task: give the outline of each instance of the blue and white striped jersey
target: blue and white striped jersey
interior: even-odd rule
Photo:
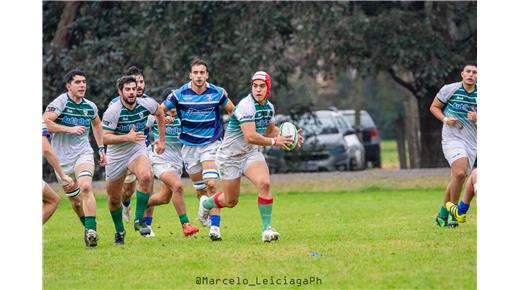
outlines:
[[[210,83],[206,83],[207,88],[202,94],[198,94],[191,88],[191,81],[178,89],[171,92],[163,103],[169,109],[177,108],[177,114],[181,122],[181,134],[178,136],[183,144],[193,146],[203,146],[214,142],[214,141],[222,139],[223,134],[223,130],[220,118],[220,107],[225,106],[229,100],[227,93],[224,89]]]

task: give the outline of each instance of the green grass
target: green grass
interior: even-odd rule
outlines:
[[[381,157],[382,167],[385,168],[399,168],[399,159],[397,149],[397,144],[396,140],[391,140],[385,139],[387,140],[381,140],[380,147],[381,145]]]
[[[231,278],[242,283],[247,279],[249,284],[255,284],[257,279],[281,279],[290,283],[291,279],[317,277],[323,282],[318,285],[258,285],[253,288],[268,289],[347,289],[415,288],[460,289],[476,288],[476,205],[470,209],[467,222],[456,229],[438,228],[433,222],[442,194],[443,184],[420,189],[368,186],[362,188],[343,190],[331,188],[327,192],[289,191],[275,195],[273,225],[281,234],[281,240],[274,243],[261,243],[261,224],[256,202],[256,195],[242,193],[239,205],[233,209],[224,209],[222,213],[222,242],[209,242],[206,227],[193,238],[183,238],[178,219],[171,205],[156,207],[153,225],[157,238],[145,239],[134,232],[129,224],[125,224],[128,232],[125,245],[121,248],[112,244],[114,232],[105,197],[98,196],[98,229],[101,239],[97,248],[88,249],[83,245],[81,225],[64,198],[56,213],[44,227],[43,260],[43,284],[45,289],[78,288],[122,288],[145,289],[155,288],[182,289],[225,289],[252,288],[243,285],[196,285],[196,277]],[[196,201],[193,194],[186,193],[189,218],[196,226]]]

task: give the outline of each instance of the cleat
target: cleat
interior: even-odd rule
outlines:
[[[123,208],[123,219],[125,223],[129,223],[130,222],[131,214],[131,206],[126,207],[123,205],[122,204]]]
[[[448,217],[448,221],[447,226],[451,228],[455,228],[458,227],[459,224],[455,217],[451,214],[449,214]]]
[[[199,229],[193,226],[189,223],[185,223],[181,226],[183,227],[183,232],[185,237],[191,236],[195,234],[199,231]]]
[[[199,222],[204,226],[206,227],[210,227],[211,226],[210,213],[210,209],[208,209],[204,208],[203,203],[204,201],[208,199],[208,197],[204,195],[202,195],[199,202],[198,217]]]
[[[262,234],[262,241],[265,242],[269,242],[278,240],[280,238],[280,234],[273,228],[270,225]]]
[[[156,236],[151,226],[146,226],[149,228],[150,232],[149,234],[145,235],[144,236],[144,237],[151,238]]]
[[[146,236],[150,234],[151,232],[150,228],[147,226],[144,220],[135,220],[134,223],[134,227],[135,231],[139,231],[139,232],[142,236]]]
[[[455,204],[449,201],[447,202],[446,203],[446,207],[450,214],[454,216],[459,223],[465,223],[466,221],[466,214],[459,215],[458,212],[458,206]]]
[[[222,239],[220,233],[220,228],[215,226],[212,226],[210,227],[209,236],[212,241],[221,241]]]
[[[448,223],[448,220],[443,218],[439,216],[437,216],[435,220],[438,226],[441,227],[446,227]]]
[[[97,234],[95,230],[89,229],[91,230],[86,231],[84,237],[86,246],[89,247],[96,247],[97,245],[98,238]]]
[[[121,232],[123,233],[117,233],[116,231],[115,235],[114,242],[116,245],[122,245],[124,244],[125,234],[126,236],[126,231]]]

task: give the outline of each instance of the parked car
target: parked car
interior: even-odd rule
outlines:
[[[367,163],[374,167],[381,168],[380,138],[379,133],[373,120],[369,114],[363,109],[360,113],[360,127],[355,129],[362,134],[362,142],[364,146],[365,150],[365,159]],[[350,124],[355,124],[355,110],[340,110],[339,112],[346,117]]]
[[[355,131],[341,114],[333,111],[323,110],[304,115],[296,122],[296,126],[302,129],[302,134],[305,139],[303,147],[298,150],[287,152],[283,151],[277,147],[269,147],[265,152],[266,160],[271,172],[304,171],[327,171],[360,169],[364,168],[364,149],[361,143],[356,136]],[[278,120],[285,120],[282,116]]]

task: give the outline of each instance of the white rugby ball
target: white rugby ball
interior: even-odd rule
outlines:
[[[284,136],[291,136],[292,140],[292,142],[290,145],[284,146],[283,145],[282,150],[289,151],[291,151],[295,149],[297,145],[298,141],[298,134],[296,126],[290,122],[283,122],[279,128],[279,135]]]

